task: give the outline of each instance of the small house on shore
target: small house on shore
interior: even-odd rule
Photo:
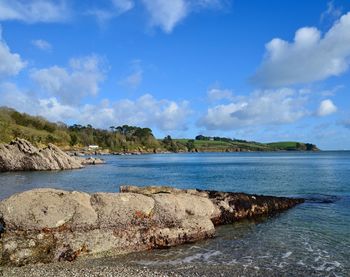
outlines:
[[[89,145],[88,148],[88,150],[98,150],[99,148],[99,146],[97,145]]]

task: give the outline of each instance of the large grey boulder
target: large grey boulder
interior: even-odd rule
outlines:
[[[121,193],[98,193],[90,194],[82,192],[71,192],[53,189],[37,189],[16,194],[0,202],[0,265],[22,265],[30,263],[44,263],[56,261],[72,261],[81,256],[112,255],[156,248],[163,248],[213,237],[215,233],[214,225],[230,223],[245,218],[271,214],[288,209],[304,201],[300,199],[210,191],[188,190],[181,190],[168,187],[147,187],[121,186]]]
[[[0,171],[21,171],[44,170],[53,170],[74,169],[83,168],[81,161],[69,156],[53,144],[49,144],[46,148],[38,149],[26,140],[17,138],[9,144],[4,144],[0,145]]]
[[[66,260],[71,261],[80,256],[117,254],[156,248],[162,248],[212,237],[215,231],[214,226],[210,218],[215,208],[211,202],[196,196],[173,195],[173,197],[158,195],[153,197],[135,193],[96,193],[91,195],[83,192],[70,192],[52,189],[36,189],[11,196],[0,203],[0,216],[3,227],[0,237],[0,265],[23,265],[28,263],[47,262]],[[197,207],[191,207],[190,203],[194,203]]]

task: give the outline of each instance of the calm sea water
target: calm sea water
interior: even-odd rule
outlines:
[[[0,173],[0,200],[14,193],[37,187],[51,187],[72,190],[118,192],[120,184],[149,185],[169,185],[181,188],[194,188],[276,195],[305,197],[307,202],[277,216],[256,221],[245,221],[218,228],[218,233],[215,239],[165,250],[134,254],[119,259],[120,262],[158,268],[159,267],[182,271],[193,267],[206,268],[217,271],[219,268],[228,274],[250,275],[305,276],[350,276],[350,152],[290,153],[239,153],[177,154],[130,156],[104,156],[107,165],[87,167],[81,170],[53,172]]]

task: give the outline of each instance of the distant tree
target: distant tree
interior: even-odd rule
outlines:
[[[198,135],[194,138],[197,140],[208,140],[209,138],[205,136],[201,135]]]
[[[172,136],[168,135],[163,139],[163,143],[167,145],[171,144],[173,142],[171,137]]]
[[[115,131],[115,127],[113,126],[108,127],[110,128],[111,132],[114,132]]]

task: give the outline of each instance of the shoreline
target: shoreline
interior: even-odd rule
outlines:
[[[120,152],[95,152],[97,153],[92,152],[76,151],[64,150],[64,152],[71,156],[80,156],[84,157],[89,156],[103,156],[107,155],[116,156],[126,156],[149,155],[153,155],[176,154],[197,154],[216,153],[221,154],[244,153],[309,153],[332,152],[346,152],[350,151],[350,150],[325,150],[310,151],[294,150],[281,150],[271,151],[273,150],[265,151],[253,151],[249,150],[245,151],[197,151],[187,152],[189,151],[169,152],[166,151],[162,152]]]

